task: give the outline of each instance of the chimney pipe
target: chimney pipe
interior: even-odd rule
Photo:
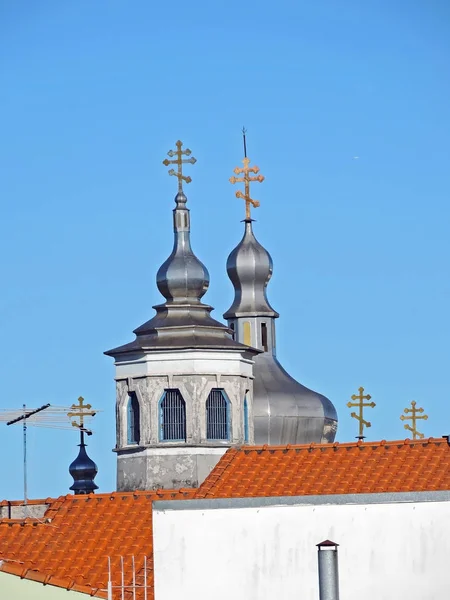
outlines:
[[[325,540],[317,545],[318,549],[318,562],[319,584],[319,596],[320,600],[339,600],[338,562],[338,544],[329,540]]]

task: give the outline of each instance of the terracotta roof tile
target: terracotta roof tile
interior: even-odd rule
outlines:
[[[196,490],[159,490],[155,492],[145,492],[101,494],[82,496],[67,496],[35,502],[49,505],[43,519],[0,519],[0,571],[43,583],[76,590],[93,596],[106,598],[108,571],[107,556],[111,558],[114,585],[119,585],[121,576],[120,556],[124,556],[126,575],[129,584],[132,578],[131,555],[135,556],[137,577],[143,579],[144,556],[148,556],[148,582],[153,589],[152,554],[152,501],[164,499],[179,499],[193,496]],[[143,598],[143,592],[137,595],[137,599]],[[149,600],[154,596],[149,592]],[[130,592],[125,598],[131,598]]]
[[[233,448],[226,453],[199,489],[168,490],[71,496],[29,502],[49,505],[42,519],[0,519],[0,570],[22,577],[104,598],[108,572],[107,557],[111,558],[114,585],[119,585],[121,576],[120,557],[124,557],[128,584],[132,579],[131,556],[135,555],[137,583],[143,583],[144,556],[147,556],[148,600],[153,600],[152,501],[164,499],[288,496],[450,490],[450,447],[444,438],[412,441],[318,444],[295,446],[268,446]],[[143,592],[137,591],[137,600],[143,600]],[[125,599],[130,600],[132,595],[130,590]]]
[[[260,446],[233,448],[227,452],[196,493],[196,498],[251,497],[292,495],[296,496],[421,491],[450,490],[450,448],[447,440],[430,438],[425,440],[411,440],[322,444],[278,446]]]

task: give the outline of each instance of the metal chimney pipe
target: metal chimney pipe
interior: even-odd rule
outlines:
[[[319,584],[319,596],[320,600],[339,600],[338,562],[338,544],[329,540],[325,540],[317,545],[318,549],[318,562]]]

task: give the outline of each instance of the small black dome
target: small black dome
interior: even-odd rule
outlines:
[[[97,474],[98,470],[97,466],[93,460],[87,455],[83,438],[82,439],[79,445],[80,449],[78,456],[71,464],[69,468],[70,475],[73,477],[74,481],[73,485],[68,489],[73,490],[75,494],[87,494],[92,493],[99,487],[94,483],[94,479]]]

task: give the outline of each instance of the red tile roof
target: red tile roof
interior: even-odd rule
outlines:
[[[132,578],[131,556],[135,555],[135,565],[138,583],[143,584],[144,556],[147,556],[148,585],[153,591],[152,508],[152,500],[191,498],[195,490],[163,490],[156,492],[115,493],[78,496],[69,495],[55,499],[46,499],[40,503],[50,505],[43,518],[13,519],[0,519],[0,571],[36,581],[105,598],[108,579],[108,555],[111,559],[114,585],[119,585],[121,579],[120,556],[124,556],[126,584],[130,585]],[[143,598],[143,591],[137,594],[138,599]],[[130,589],[125,598],[132,598]],[[154,598],[149,590],[148,599]]]
[[[44,583],[75,590],[104,598],[108,577],[107,556],[111,557],[114,586],[121,583],[120,555],[125,559],[126,584],[132,581],[131,556],[135,556],[138,583],[142,584],[144,556],[148,557],[148,600],[153,599],[152,502],[156,500],[235,497],[288,496],[450,490],[450,448],[445,438],[412,441],[318,444],[278,447],[244,447],[228,451],[198,490],[192,490],[99,494],[84,496],[69,496],[39,501],[50,506],[42,519],[1,519],[0,525],[0,570]],[[143,591],[137,590],[137,600],[143,600]],[[132,597],[130,589],[126,596],[127,600]]]
[[[230,449],[221,459],[196,494],[197,498],[253,497],[321,495],[450,490],[450,449],[447,439],[413,440],[300,445],[294,446],[256,446]]]

